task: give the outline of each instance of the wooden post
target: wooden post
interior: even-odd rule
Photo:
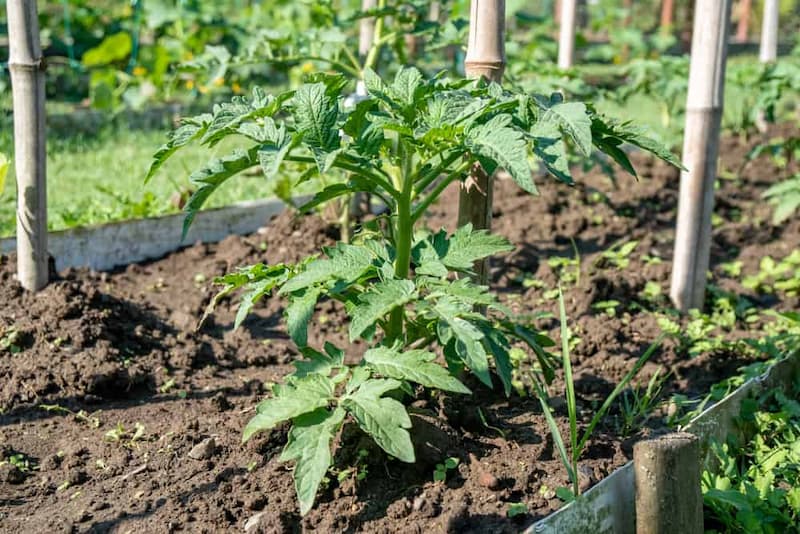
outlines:
[[[685,312],[692,308],[702,308],[706,284],[706,273],[709,265],[711,238],[711,218],[714,204],[713,189],[716,177],[728,36],[731,5],[730,0],[696,0],[683,151],[683,164],[688,170],[682,172],[681,178],[670,296],[675,306]]]
[[[759,58],[761,62],[765,63],[774,62],[777,58],[779,16],[780,0],[765,0],[764,5],[763,18]]]
[[[634,460],[636,499],[636,534],[702,534],[704,530],[703,515],[703,500],[701,490],[701,467],[699,437],[688,433],[674,433],[653,439],[641,441],[634,445]]]
[[[468,78],[478,78],[482,77],[500,84],[505,68],[505,0],[471,0],[469,37],[465,61],[465,72]],[[491,229],[493,189],[492,177],[486,173],[480,165],[476,164],[460,191],[458,222],[459,227],[470,222],[475,229]],[[477,264],[475,268],[480,282],[486,282],[488,275],[488,259]]]
[[[750,17],[752,9],[752,0],[740,0],[737,11],[738,15],[736,38],[737,42],[744,42],[748,41]]]
[[[367,17],[360,19],[359,27],[359,45],[358,49],[360,63],[364,64],[371,48],[373,44],[375,31],[375,17]],[[362,0],[361,9],[363,11],[374,10],[377,4],[376,0]]]
[[[674,0],[662,0],[660,19],[660,33],[663,35],[667,35],[671,33],[674,19]]]
[[[46,177],[45,99],[45,63],[41,50],[36,0],[8,0],[7,9],[9,44],[9,67],[12,84],[17,192],[17,277],[26,290],[37,291],[45,286],[48,280]]]
[[[567,69],[573,67],[574,57],[575,38],[576,26],[576,0],[561,0],[558,60],[558,67],[562,69]]]

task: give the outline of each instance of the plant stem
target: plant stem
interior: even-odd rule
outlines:
[[[423,201],[420,202],[414,209],[412,215],[412,221],[415,222],[424,214],[426,209],[437,199],[448,185],[454,180],[463,176],[472,165],[473,163],[471,158],[464,162],[451,173],[439,182]]]
[[[405,146],[400,142],[397,149],[401,151],[403,164],[401,170],[402,192],[397,200],[395,218],[396,216],[395,247],[395,276],[399,279],[407,279],[410,271],[410,263],[414,221],[411,211],[411,201],[413,190],[413,181],[411,171],[413,153],[405,151]],[[397,339],[403,335],[404,311],[403,306],[397,306],[392,312],[387,333],[391,339]]]

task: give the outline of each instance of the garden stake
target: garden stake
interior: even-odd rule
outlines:
[[[12,82],[17,191],[17,268],[19,281],[26,290],[35,291],[42,289],[48,282],[45,113],[45,61],[41,51],[36,0],[9,0],[7,5],[9,44],[9,67]]]
[[[779,13],[779,0],[765,0],[764,4],[762,30],[761,36],[759,58],[762,63],[774,62],[777,58],[778,33]]]
[[[576,22],[576,0],[561,0],[558,58],[558,67],[562,69],[568,69],[573,66],[574,58],[575,30]]]
[[[501,83],[505,67],[505,52],[504,48],[505,28],[505,0],[472,0],[471,5],[469,37],[465,61],[465,73],[468,78],[478,78],[483,77],[491,81]],[[493,186],[492,177],[486,173],[480,165],[476,164],[465,183],[460,189],[458,227],[471,223],[476,230],[491,229]],[[488,275],[488,258],[477,263],[475,267],[476,277],[480,282],[486,282]]]
[[[702,308],[704,298],[711,240],[711,218],[713,209],[720,127],[722,112],[728,32],[731,8],[731,0],[699,0],[695,6],[695,12],[684,141],[682,157],[685,169],[681,174],[681,179],[670,295],[675,306],[684,312],[692,308]]]
[[[634,445],[634,459],[636,498],[636,534],[701,534],[703,530],[703,499],[701,491],[701,481],[700,442],[698,437],[689,433],[673,433],[653,439],[641,441]]]

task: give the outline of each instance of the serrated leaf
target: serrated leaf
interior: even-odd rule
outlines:
[[[415,459],[414,451],[408,430],[412,425],[409,417],[403,404],[394,399],[380,396],[388,391],[400,388],[401,382],[391,379],[370,379],[365,382],[353,393],[343,399],[343,405],[352,415],[362,430],[371,436],[380,447],[390,455],[408,463],[413,463]]]
[[[471,223],[459,228],[448,241],[446,253],[441,258],[442,263],[451,269],[462,270],[470,270],[477,260],[503,252],[511,252],[514,248],[504,237],[492,234],[485,230],[473,231]]]
[[[591,155],[592,149],[592,122],[588,114],[585,104],[578,102],[563,102],[554,105],[546,109],[539,120],[544,123],[554,123],[563,131],[568,134],[575,143],[579,150],[587,157]]]
[[[492,383],[490,375],[487,354],[482,343],[483,333],[467,320],[457,315],[461,307],[448,298],[442,298],[434,305],[433,310],[439,317],[440,321],[437,327],[437,333],[441,342],[446,343],[452,342],[452,348],[458,358],[462,360],[483,383],[491,387]]]
[[[391,91],[394,97],[401,102],[404,108],[413,107],[416,103],[419,90],[422,86],[423,76],[417,68],[413,67],[401,67],[396,74],[393,82],[391,86]]]
[[[195,123],[188,123],[182,125],[178,128],[169,134],[169,138],[168,142],[161,146],[154,155],[144,181],[146,184],[150,180],[165,162],[180,148],[199,138],[205,131],[207,126]]]
[[[510,347],[507,339],[502,333],[490,325],[482,325],[481,330],[484,335],[484,343],[495,362],[496,371],[503,384],[505,395],[510,396],[512,385],[512,367],[509,352]]]
[[[295,460],[296,464],[293,474],[301,515],[305,515],[312,507],[320,484],[332,462],[331,448],[332,442],[342,423],[346,414],[344,410],[340,408],[331,411],[321,408],[313,412],[295,418],[293,426],[288,435],[288,442],[280,457],[281,462]]]
[[[236,174],[257,164],[257,149],[252,149],[248,151],[237,149],[230,155],[212,160],[203,168],[193,173],[189,178],[193,185],[199,188],[192,194],[184,209],[187,214],[184,220],[182,238],[184,240],[195,217],[210,195],[226,181]]]
[[[371,265],[373,258],[372,254],[367,248],[347,244],[339,243],[336,248],[329,250],[330,258],[318,259],[309,263],[304,271],[292,278],[280,289],[279,293],[284,294],[296,291],[318,283],[333,280],[351,281],[360,277]]]
[[[562,138],[562,134],[556,125],[550,123],[536,122],[531,130],[531,135],[534,141],[534,153],[545,166],[548,171],[559,180],[567,184],[573,184],[573,180],[570,172],[566,145]]]
[[[376,371],[383,376],[400,380],[407,380],[428,387],[459,393],[470,394],[470,390],[454,377],[444,368],[434,362],[436,355],[424,350],[412,350],[400,353],[396,348],[382,347],[377,347],[366,351],[363,359]]]
[[[284,385],[278,385],[273,389],[274,397],[262,401],[257,408],[257,413],[247,424],[243,433],[243,443],[259,431],[269,430],[281,422],[285,421],[327,406],[333,395],[334,385],[328,377],[316,374],[312,374],[305,377],[295,379]]]
[[[371,290],[360,295],[358,304],[349,312],[351,319],[349,330],[350,342],[358,339],[368,328],[395,308],[404,305],[416,297],[415,284],[410,280],[387,280],[373,285]]]
[[[478,156],[489,160],[496,166],[504,168],[521,188],[530,193],[536,194],[537,190],[532,178],[532,172],[527,160],[528,148],[523,132],[510,124],[511,119],[510,115],[497,115],[486,123],[472,127],[469,131],[467,142],[468,147]],[[494,169],[484,169],[490,174]]]
[[[340,144],[339,130],[337,126],[338,110],[338,104],[336,100],[328,95],[326,86],[322,83],[315,83],[302,85],[295,93],[292,104],[296,130],[303,136],[303,141],[312,151],[322,173],[326,162],[325,155],[339,148]]]
[[[214,146],[226,136],[237,131],[242,123],[255,119],[272,116],[292,93],[285,93],[277,98],[264,92],[260,87],[254,87],[251,99],[241,96],[234,96],[230,102],[215,104],[210,124],[202,137],[201,142],[210,146]]]
[[[308,323],[313,315],[317,301],[322,291],[318,288],[306,288],[301,295],[294,294],[291,299],[285,311],[287,326],[287,330],[294,343],[301,347],[307,346],[307,331]]]

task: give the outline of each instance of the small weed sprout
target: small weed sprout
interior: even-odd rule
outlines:
[[[664,384],[671,374],[663,372],[663,368],[658,368],[649,381],[643,391],[641,387],[635,386],[620,396],[621,425],[619,431],[622,436],[627,437],[640,429],[652,415],[657,407]]]
[[[459,458],[455,457],[449,457],[442,463],[436,464],[436,466],[433,475],[433,480],[436,482],[445,482],[447,478],[447,473],[448,471],[456,469],[459,463]]]
[[[602,252],[601,256],[595,261],[595,266],[601,268],[605,268],[609,266],[622,270],[626,269],[630,263],[630,256],[637,246],[639,241],[631,241],[618,243],[606,250]]]

